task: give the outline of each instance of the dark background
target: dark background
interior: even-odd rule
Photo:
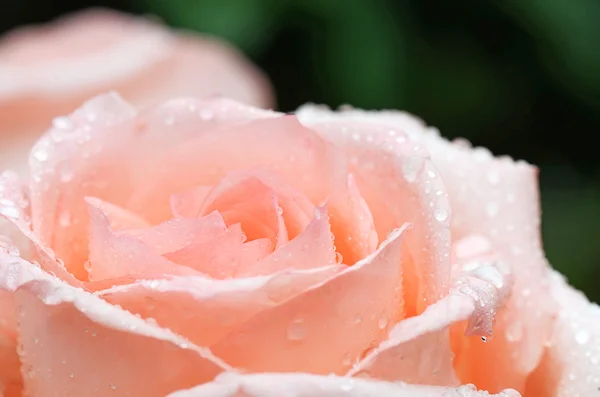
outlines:
[[[95,3],[85,0],[4,0],[0,14],[0,33],[22,24],[41,23],[67,12],[91,6],[105,6],[135,13],[156,15],[172,26],[220,35],[236,44],[268,74],[277,90],[278,108],[288,112],[308,101],[328,104],[335,107],[344,103],[366,108],[397,108],[413,112],[441,130],[448,137],[464,136],[477,145],[488,146],[495,154],[507,154],[539,165],[541,172],[544,241],[549,260],[576,286],[600,303],[600,160],[596,136],[600,130],[600,0],[595,0],[153,0],[113,0]]]

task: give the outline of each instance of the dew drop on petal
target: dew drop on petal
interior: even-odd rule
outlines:
[[[306,335],[306,327],[302,318],[298,317],[293,320],[289,325],[287,331],[287,335],[289,340],[298,341],[303,339]]]
[[[73,124],[71,120],[67,117],[63,116],[59,117],[57,117],[52,120],[52,126],[58,129],[68,130],[73,128]]]
[[[386,317],[384,316],[380,316],[378,320],[378,325],[379,329],[383,329],[387,327],[388,321]]]
[[[575,335],[575,339],[578,344],[583,345],[587,344],[590,339],[591,336],[589,331],[584,329],[578,331]]]
[[[45,148],[40,147],[38,148],[34,148],[32,154],[35,159],[40,162],[45,162],[48,158],[48,153]]]
[[[510,342],[516,342],[522,339],[523,327],[520,321],[514,321],[507,327],[506,334],[506,339]]]
[[[0,214],[1,214],[8,217],[16,219],[20,217],[20,213],[18,209],[14,207],[10,206],[5,206],[7,207],[0,207]]]
[[[498,204],[494,202],[491,202],[486,204],[486,212],[490,217],[494,217],[498,214],[499,210],[499,208]]]
[[[443,208],[436,208],[434,211],[434,215],[436,219],[437,220],[441,222],[445,221],[448,218],[449,214],[447,210]]]

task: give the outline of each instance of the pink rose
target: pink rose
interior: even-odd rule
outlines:
[[[237,51],[219,40],[186,33],[176,33],[153,21],[112,11],[98,9],[80,12],[60,19],[46,26],[21,28],[0,39],[0,135],[3,144],[0,153],[0,171],[8,167],[27,168],[22,162],[33,144],[56,116],[70,112],[88,98],[110,90],[117,90],[129,101],[140,107],[158,103],[175,96],[203,96],[219,94],[256,106],[267,107],[272,105],[271,91],[267,79]]]
[[[17,396],[21,388],[29,396],[314,397],[488,396],[486,390],[499,396],[592,396],[598,393],[600,369],[600,309],[572,288],[546,264],[540,242],[536,168],[525,163],[492,156],[487,150],[445,141],[437,132],[407,114],[396,112],[331,111],[308,106],[291,115],[251,108],[229,100],[175,99],[139,113],[114,93],[93,99],[49,130],[30,152],[31,178],[24,185],[13,172],[0,176],[0,213],[5,219],[0,260],[0,376],[5,396]]]

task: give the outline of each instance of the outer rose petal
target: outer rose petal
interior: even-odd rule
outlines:
[[[478,256],[465,263],[455,277],[454,285],[449,295],[431,305],[420,315],[403,320],[392,329],[388,338],[362,361],[356,364],[348,374],[355,376],[367,375],[379,379],[431,385],[452,385],[459,384],[453,369],[453,355],[450,337],[450,327],[454,326],[453,331],[460,333],[459,337],[476,335],[491,337],[493,318],[506,302],[507,295],[512,285],[511,275],[503,264],[493,256]],[[479,338],[475,338],[479,344],[484,344]]]
[[[191,34],[178,34],[153,21],[107,10],[92,10],[73,14],[43,26],[22,28],[10,33],[0,42],[0,118],[4,122],[0,126],[0,136],[8,149],[0,155],[0,171],[8,166],[16,167],[19,172],[27,171],[22,159],[31,146],[55,116],[69,112],[86,99],[110,89],[116,89],[135,104],[145,106],[171,97],[190,96],[224,95],[260,107],[272,106],[273,100],[268,80],[236,50],[224,42]]]
[[[43,269],[53,274],[72,285],[81,285],[81,283],[68,273],[62,264],[56,260],[54,252],[41,242],[37,235],[30,229],[30,217],[26,210],[29,206],[29,201],[26,193],[16,173],[10,171],[6,171],[0,174],[0,229],[2,236],[8,237],[21,247],[26,246],[26,250],[20,254],[39,262]],[[16,250],[15,246],[3,247],[12,251]]]
[[[553,329],[553,335],[546,349],[541,364],[533,373],[528,381],[525,391],[527,396],[553,396],[557,397],[584,396],[594,396],[599,393],[600,385],[600,307],[596,304],[589,302],[583,294],[569,286],[560,274],[554,273],[552,277],[551,286],[552,295],[559,304],[560,310]]]
[[[23,366],[25,393],[42,397],[67,396],[80,397],[83,390],[89,396],[104,396],[108,394],[150,396],[161,397],[174,390],[210,380],[221,371],[230,369],[227,365],[213,356],[208,349],[202,348],[175,334],[143,320],[80,289],[71,287],[27,262],[4,254],[0,254],[0,288],[15,292],[15,298],[18,303],[20,355]]]
[[[392,229],[408,222],[415,226],[407,235],[406,248],[412,260],[407,260],[403,269],[406,312],[408,316],[421,313],[427,305],[433,303],[448,292],[450,277],[449,248],[450,232],[449,228],[450,210],[443,184],[425,153],[400,131],[371,124],[345,122],[342,117],[325,122],[300,109],[297,116],[302,123],[314,129],[327,139],[344,148],[349,156],[358,187],[371,212],[380,240]]]
[[[215,343],[243,323],[265,309],[271,308],[303,292],[310,287],[320,283],[340,272],[343,266],[329,266],[323,268],[304,271],[286,271],[263,277],[241,279],[213,280],[192,277],[163,280],[139,281],[129,285],[114,287],[97,293],[104,299],[144,318],[152,318],[161,325],[186,337],[196,344],[208,346]]]
[[[322,376],[298,373],[290,374],[267,373],[251,375],[223,374],[214,381],[188,390],[172,393],[167,397],[322,397],[494,397],[520,397],[519,393],[513,390],[505,390],[501,393],[493,396],[484,391],[478,392],[472,385],[462,386],[458,388],[448,388],[373,381],[332,376]]]
[[[401,268],[401,235],[405,230],[395,230],[375,253],[333,277],[278,306],[260,313],[213,346],[214,353],[237,367],[256,372],[274,370],[285,372],[345,373],[355,360],[364,355],[366,350],[377,345],[385,338],[389,324],[394,324],[402,317]]]
[[[32,169],[31,198],[33,228],[43,242],[51,246],[73,274],[83,280],[87,275],[83,266],[87,257],[87,243],[88,215],[84,197],[92,196],[133,211],[154,224],[170,218],[169,195],[199,186],[206,175],[199,173],[196,179],[188,177],[199,170],[190,159],[185,159],[173,170],[177,157],[173,152],[173,148],[187,145],[192,140],[221,125],[235,126],[256,118],[277,117],[274,113],[244,106],[228,100],[174,100],[146,111],[137,117],[134,109],[115,94],[107,94],[87,102],[70,116],[54,126],[34,147],[30,161]],[[178,178],[171,177],[179,172]]]
[[[486,149],[478,148],[474,149],[463,143],[451,143],[443,139],[435,129],[426,127],[423,122],[406,113],[389,111],[377,112],[351,110],[334,113],[326,109],[307,106],[299,110],[299,117],[312,123],[324,123],[342,120],[350,125],[361,123],[402,130],[415,142],[426,146],[447,190],[452,210],[452,239],[457,240],[472,234],[479,234],[489,239],[493,248],[509,263],[514,264],[515,283],[511,299],[504,310],[497,316],[493,340],[489,344],[473,343],[462,347],[463,359],[457,359],[457,368],[462,382],[472,382],[485,389],[495,391],[507,386],[522,389],[527,375],[535,368],[541,357],[544,342],[548,337],[547,332],[550,328],[555,304],[548,298],[547,264],[541,246],[539,200],[537,189],[537,169],[522,162],[514,162],[508,158],[494,158]],[[488,371],[492,366],[497,370]],[[498,357],[507,358],[499,361]]]

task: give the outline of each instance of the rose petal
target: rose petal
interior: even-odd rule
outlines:
[[[49,275],[26,261],[0,253],[0,288],[15,292],[15,298],[18,304],[20,353],[23,367],[25,394],[39,396],[81,396],[81,391],[86,389],[86,396],[103,396],[115,392],[122,395],[162,396],[177,389],[208,381],[221,371],[229,369],[227,365],[213,356],[208,349],[199,347],[185,339],[139,318],[80,289],[72,287]]]
[[[185,192],[174,194],[170,197],[170,203],[172,212],[175,217],[197,218],[199,215],[203,204],[208,194],[213,188],[212,186],[199,186]]]
[[[265,373],[266,374],[245,375],[231,374],[227,373],[219,376],[212,382],[189,389],[172,393],[167,397],[278,397],[282,396],[291,397],[479,397],[521,397],[518,392],[508,389],[497,395],[491,395],[484,391],[478,391],[473,385],[467,385],[456,388],[447,388],[375,381],[332,376],[323,376],[299,373],[293,374]]]
[[[249,266],[243,267],[239,267],[236,273],[236,277],[246,277],[270,274],[287,269],[310,269],[335,264],[336,262],[336,252],[333,243],[333,236],[329,227],[329,217],[327,213],[327,209],[323,207],[317,207],[315,210],[315,217],[301,233],[295,238],[265,258]]]
[[[172,150],[164,149],[152,155],[152,162],[142,158],[134,168],[135,175],[132,180],[135,187],[128,207],[147,215],[150,220],[158,220],[170,214],[162,209],[172,193],[184,191],[196,186],[207,186],[215,184],[228,173],[262,166],[268,168],[286,182],[302,191],[315,203],[321,203],[345,181],[346,169],[344,153],[325,141],[318,135],[299,124],[295,117],[291,116],[258,119],[244,124],[229,123],[208,133],[196,133],[194,139],[179,143],[178,147]],[[190,121],[183,119],[177,121],[177,129],[188,130]],[[173,139],[165,129],[171,127],[160,124],[163,133],[161,139]],[[303,173],[298,176],[298,169],[302,169]],[[171,176],[178,175],[177,179]]]
[[[260,239],[245,243],[245,236],[239,224],[235,224],[225,232],[210,239],[186,246],[180,250],[163,255],[169,260],[185,266],[217,279],[232,278],[240,268],[249,268],[273,251],[273,245],[269,239]]]
[[[476,335],[486,337],[492,337],[492,322],[495,315],[506,302],[512,279],[505,266],[494,256],[476,258],[479,262],[468,262],[457,272],[454,285],[449,295],[431,305],[420,315],[403,320],[393,328],[387,340],[382,343],[372,353],[350,370],[349,375],[356,376],[367,375],[374,378],[392,381],[405,381],[411,383],[438,385],[455,385],[459,383],[453,368],[456,363],[453,352],[457,347],[451,346],[450,327],[462,340],[464,332],[468,336]],[[485,344],[478,338],[466,338],[471,343]],[[456,360],[461,361],[463,357],[459,355]],[[468,321],[465,328],[464,321]]]
[[[412,259],[406,261],[404,269],[404,281],[405,309],[408,316],[420,313],[429,305],[448,292],[450,279],[449,247],[450,233],[450,208],[443,184],[427,155],[420,147],[412,142],[399,130],[370,123],[350,122],[328,111],[315,110],[309,107],[303,107],[297,111],[298,118],[304,124],[313,128],[326,138],[345,148],[352,166],[352,171],[361,194],[370,209],[380,240],[384,239],[388,231],[405,223],[410,223],[415,226],[407,235],[407,249]]]
[[[258,167],[231,172],[226,175],[213,188],[200,187],[194,189],[190,192],[175,196],[172,200],[172,205],[174,200],[184,207],[187,217],[196,217],[207,210],[204,204],[208,205],[218,197],[224,194],[233,187],[245,183],[249,180],[256,180],[274,191],[282,211],[281,216],[285,223],[289,239],[294,239],[309,223],[314,211],[314,205],[303,192],[264,167]]]
[[[108,219],[111,230],[115,231],[131,229],[146,229],[152,226],[145,220],[138,216],[138,215],[120,207],[93,197],[86,197],[85,199],[101,211],[106,217]]]
[[[43,242],[51,246],[73,274],[83,280],[88,275],[83,267],[88,255],[87,240],[88,210],[83,197],[92,196],[132,211],[155,224],[170,218],[169,195],[203,184],[190,180],[189,186],[172,186],[188,177],[183,173],[177,178],[172,178],[173,173],[167,172],[167,156],[172,160],[172,149],[224,123],[234,125],[256,118],[273,117],[274,113],[251,108],[226,100],[174,100],[140,114],[134,121],[136,111],[115,94],[107,94],[87,102],[70,116],[62,119],[40,139],[32,152],[31,163],[32,168],[31,197],[33,228]],[[184,167],[197,173],[194,162],[186,162]],[[62,225],[58,219],[68,219]],[[168,173],[168,179],[161,171]],[[131,198],[134,191],[137,198]],[[148,180],[151,174],[154,181]]]
[[[120,236],[127,236],[135,238],[150,247],[156,252],[161,255],[177,251],[195,244],[201,243],[213,238],[214,236],[222,234],[228,229],[222,217],[218,212],[215,211],[203,217],[194,219],[186,218],[175,218],[150,228],[125,230],[117,234]]]
[[[485,345],[478,344],[470,346],[471,352],[467,354],[472,359],[462,363],[457,369],[462,382],[471,382],[488,390],[495,391],[507,386],[522,390],[526,376],[535,368],[541,358],[547,330],[551,325],[555,304],[547,298],[549,291],[547,276],[548,265],[544,257],[540,235],[540,218],[537,175],[536,168],[522,162],[515,162],[506,157],[494,158],[488,150],[481,148],[472,149],[464,140],[452,144],[441,137],[435,128],[429,128],[420,120],[404,112],[368,112],[357,110],[348,110],[336,114],[322,108],[304,107],[299,114],[313,123],[344,119],[349,123],[364,123],[402,130],[414,141],[425,146],[445,185],[452,210],[452,237],[457,240],[475,234],[483,236],[489,240],[494,250],[507,262],[524,265],[514,267],[515,282],[511,300],[497,317],[493,342]],[[498,361],[498,357],[506,357],[506,360]],[[520,335],[516,339],[511,334]],[[520,332],[513,332],[517,327]]]
[[[252,371],[276,370],[285,372],[306,371],[314,373],[342,373],[371,346],[375,346],[387,335],[387,325],[396,323],[402,315],[401,276],[401,230],[395,230],[375,253],[339,274],[274,308],[261,312],[213,346],[213,351],[236,367]],[[324,350],[323,341],[327,341],[327,346]]]
[[[201,278],[176,278],[165,280],[140,281],[133,284],[116,287],[97,293],[104,299],[144,318],[152,318],[161,325],[174,331],[199,345],[211,345],[259,312],[276,305],[331,277],[341,270],[342,266],[330,266],[324,268],[301,271],[286,271],[263,277],[242,279],[212,280]]]
[[[337,191],[328,201],[328,206],[330,209],[330,222],[335,244],[336,250],[342,257],[344,262],[350,265],[371,254],[376,250],[378,243],[378,238],[372,215],[368,205],[361,195],[355,179],[353,175],[349,174],[347,180],[347,188],[343,191]]]
[[[276,194],[273,190],[256,178],[249,178],[227,187],[221,186],[216,187],[219,191],[217,195],[209,193],[201,209],[201,215],[214,211],[219,211],[228,225],[239,223],[248,239],[253,240],[260,238],[270,238],[276,248],[288,242],[288,235],[282,215],[283,211],[279,204]]]
[[[89,258],[89,278],[97,280],[122,277],[129,275],[143,275],[147,277],[166,274],[179,275],[201,275],[198,272],[170,261],[157,253],[149,246],[133,237],[125,235],[116,235],[110,228],[108,219],[99,208],[95,206],[96,200],[88,200],[90,217]]]
[[[21,247],[27,247],[22,250],[17,249],[16,246],[11,246],[10,251],[15,250],[16,256],[22,254],[29,258],[37,260],[44,270],[54,274],[58,277],[72,285],[80,285],[79,281],[66,271],[61,262],[57,261],[54,252],[42,243],[38,237],[31,229],[29,215],[24,209],[29,206],[29,201],[17,174],[9,171],[5,171],[0,176],[0,223],[2,234],[5,238],[8,237],[11,243],[17,243]],[[30,245],[33,246],[33,252],[30,252]]]
[[[554,325],[550,340],[545,349],[545,353],[540,364],[527,381],[526,390],[527,395],[576,396],[595,396],[600,388],[600,308],[597,304],[589,302],[583,294],[572,288],[560,274],[553,272],[550,284],[553,298],[558,302],[560,309]]]
[[[20,362],[17,353],[17,345],[15,309],[13,294],[10,292],[0,290],[0,386],[0,395],[8,397],[20,396],[20,391],[22,387],[22,380],[20,372]]]
[[[469,297],[459,293],[451,294],[430,306],[420,315],[403,320],[393,328],[387,340],[351,369],[347,374],[351,376],[369,377],[389,381],[403,381],[415,384],[442,385],[455,385],[459,384],[453,368],[453,353],[451,349],[449,329],[452,324],[468,319],[473,314],[475,307],[473,300]]]

